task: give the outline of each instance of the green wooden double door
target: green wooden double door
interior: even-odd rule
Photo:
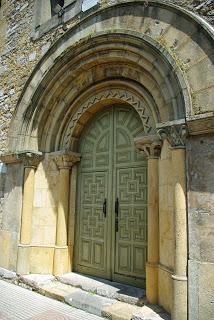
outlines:
[[[145,265],[147,257],[147,163],[142,154],[138,153],[134,145],[134,138],[143,134],[142,122],[135,110],[125,106],[109,107],[97,114],[85,129],[80,139],[79,150],[81,154],[81,161],[78,174],[77,224],[75,238],[75,270],[84,273],[135,285],[144,286],[145,282]]]

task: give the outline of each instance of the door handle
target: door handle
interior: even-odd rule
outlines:
[[[117,198],[115,202],[115,211],[116,217],[118,217],[119,211],[119,199]]]
[[[118,219],[119,215],[119,199],[117,198],[115,202],[115,232],[118,232],[119,228],[119,217]]]
[[[104,217],[106,217],[107,211],[107,201],[105,197],[103,205],[103,211]]]

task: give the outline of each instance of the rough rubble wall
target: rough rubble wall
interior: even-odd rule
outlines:
[[[31,36],[33,24],[34,4],[33,0],[28,1],[24,0],[17,1],[15,0],[2,1],[0,29],[0,79],[0,151],[4,151],[6,147],[7,131],[15,108],[19,97],[28,77],[39,60],[49,48],[53,42],[57,40],[64,32],[61,28],[56,29],[36,41],[31,41]]]
[[[201,16],[203,18],[208,22],[213,25],[214,23],[214,0],[167,0],[166,2],[172,3],[178,5],[183,8],[187,9],[196,14]]]

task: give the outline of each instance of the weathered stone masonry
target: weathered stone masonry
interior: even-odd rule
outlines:
[[[136,141],[136,146],[148,157],[148,211],[150,215],[148,222],[149,238],[147,268],[147,297],[151,303],[158,303],[171,313],[174,320],[186,320],[188,314],[190,320],[211,320],[214,312],[213,210],[214,206],[213,173],[214,152],[213,147],[214,118],[213,95],[214,82],[213,29],[211,25],[183,8],[193,8],[196,14],[207,15],[207,20],[212,23],[213,2],[207,7],[197,8],[204,1],[179,1],[180,7],[167,5],[176,1],[134,1],[102,2],[90,10],[70,17],[67,13],[35,28],[35,17],[38,1],[2,1],[0,13],[0,151],[4,153],[1,157],[0,196],[0,266],[22,273],[50,273],[57,274],[72,270],[74,265],[73,257],[76,207],[76,186],[78,163],[81,158],[78,154],[78,142],[84,128],[95,113],[109,105],[128,105],[136,110],[143,124],[145,135]]]
[[[54,42],[76,23],[81,19],[77,15],[73,20],[68,22],[63,29],[61,25],[35,41],[32,40],[33,22],[35,13],[34,9],[35,1],[31,0],[28,1],[24,0],[17,1],[13,0],[1,0],[0,19],[0,80],[0,124],[1,128],[0,135],[0,150],[4,151],[6,147],[6,143],[8,127],[14,110],[23,88],[30,74],[37,63]],[[175,3],[188,8],[191,9],[191,3],[195,1],[177,1],[169,0],[168,3]],[[213,16],[213,6],[208,6],[205,8],[201,8],[202,14],[204,13],[211,17]],[[107,1],[103,1],[104,6],[108,5]]]

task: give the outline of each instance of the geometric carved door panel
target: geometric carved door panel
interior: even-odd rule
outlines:
[[[118,223],[119,227],[116,236],[116,264],[115,273],[136,277],[141,277],[145,276],[145,266],[147,254],[147,208],[146,203],[147,199],[146,174],[146,168],[136,167],[138,168],[126,168],[118,169],[116,177],[117,177],[117,196],[119,200],[119,204]]]
[[[145,277],[145,266],[147,255],[147,163],[144,157],[138,153],[134,145],[134,138],[144,133],[141,121],[135,110],[125,106],[115,106],[107,108],[96,116],[84,131],[80,140],[79,151],[82,157],[79,168],[78,179],[77,222],[75,248],[75,258],[77,271],[125,282],[142,285]]]

